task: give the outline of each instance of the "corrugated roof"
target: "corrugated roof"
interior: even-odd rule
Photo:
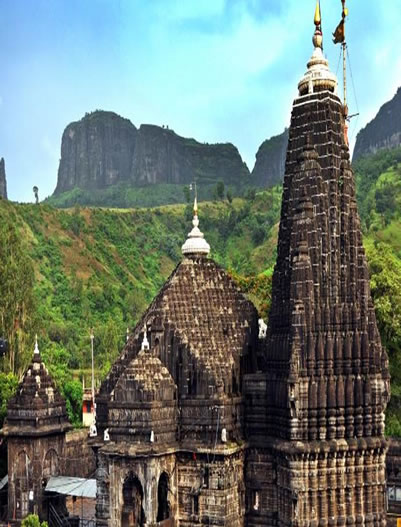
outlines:
[[[45,491],[47,491],[65,495],[89,498],[96,498],[96,479],[90,479],[62,476],[58,476],[56,477],[51,477],[47,483]]]
[[[4,488],[8,483],[8,474],[6,475],[1,479],[0,484],[0,490]]]

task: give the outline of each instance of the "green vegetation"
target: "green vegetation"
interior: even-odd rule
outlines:
[[[164,183],[137,187],[121,184],[111,186],[105,189],[97,190],[86,190],[78,188],[68,191],[56,196],[52,196],[47,198],[44,203],[60,208],[69,208],[77,205],[91,207],[96,206],[112,208],[137,208],[154,207],[169,204],[187,203],[193,200],[188,185],[180,184],[170,184]],[[232,185],[228,187],[221,181],[216,182],[212,180],[208,181],[198,187],[198,196],[200,200],[223,199],[225,188],[231,196],[238,196],[246,192],[248,187],[244,187],[240,185]]]
[[[30,514],[22,521],[21,526],[22,527],[48,527],[48,523],[46,521],[40,522],[38,516],[34,514]]]
[[[13,345],[12,350],[1,363],[0,386],[0,419],[4,418],[7,400],[15,390],[16,384],[31,357],[35,332],[38,333],[41,353],[57,384],[67,400],[67,407],[71,420],[76,424],[80,423],[83,379],[88,386],[90,379],[90,332],[93,327],[97,382],[102,379],[123,347],[127,328],[132,328],[181,258],[181,247],[191,227],[192,205],[172,205],[149,209],[106,209],[77,207],[61,211],[48,205],[18,205],[0,201],[0,234],[2,247],[0,267],[2,293],[0,300],[2,331]],[[356,168],[359,203],[372,279],[372,292],[383,342],[389,352],[392,377],[392,401],[389,406],[387,427],[389,433],[401,435],[401,281],[401,197],[400,176],[401,149],[358,161]],[[267,316],[270,303],[271,277],[276,255],[278,223],[281,204],[281,186],[260,192],[248,188],[245,198],[234,198],[228,189],[221,188],[218,202],[203,202],[200,208],[201,227],[212,248],[212,257],[232,274],[263,316]],[[187,198],[181,189],[182,199]]]

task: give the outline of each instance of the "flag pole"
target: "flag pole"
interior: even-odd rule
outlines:
[[[348,116],[347,93],[347,78],[346,55],[347,50],[346,35],[346,30],[345,23],[347,12],[345,5],[346,0],[342,0],[342,15],[344,27],[344,38],[342,43],[343,59],[343,94],[344,102],[343,100],[344,110],[344,117],[347,118]]]

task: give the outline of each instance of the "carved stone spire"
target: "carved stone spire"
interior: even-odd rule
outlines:
[[[343,105],[336,93],[337,80],[330,71],[322,50],[320,9],[316,9],[314,42],[315,49],[306,74],[299,84],[299,97],[294,101],[290,128],[276,264],[273,277],[272,299],[266,348],[266,429],[276,453],[277,471],[286,474],[283,489],[278,482],[278,525],[309,525],[314,517],[322,525],[328,525],[334,517],[338,523],[382,525],[385,520],[384,465],[386,446],[384,435],[384,413],[389,397],[389,378],[387,354],[381,345],[370,290],[369,277],[356,201],[355,183],[343,130]],[[317,509],[314,482],[307,476],[314,472],[319,473],[319,505]],[[369,473],[381,474],[373,485]],[[296,495],[289,496],[286,489],[296,489]],[[357,471],[365,475],[355,476]]]

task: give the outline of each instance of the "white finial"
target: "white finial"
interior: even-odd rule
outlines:
[[[149,342],[147,338],[147,334],[146,327],[144,329],[144,337],[142,342],[141,349],[143,351],[149,351],[150,347]]]
[[[227,441],[227,432],[226,428],[223,428],[221,432],[221,441],[224,443],[228,442]]]
[[[127,328],[126,331],[126,342],[128,342],[129,338],[129,328]]]
[[[267,325],[261,317],[258,322],[259,324],[259,338],[262,339],[266,338],[267,332]]]
[[[323,38],[321,28],[321,20],[320,1],[317,0],[314,23],[316,27],[313,39],[314,51],[310,60],[307,65],[307,71],[299,83],[298,86],[300,96],[311,94],[320,91],[329,91],[336,94],[338,82],[336,76],[330,71],[328,62],[323,53]]]
[[[197,201],[197,196],[195,196],[194,203],[194,215],[192,223],[193,227],[192,231],[188,234],[188,238],[182,247],[182,252],[184,255],[199,254],[203,254],[207,255],[210,251],[210,246],[204,238],[204,234],[200,231],[199,226],[198,212]]]
[[[38,337],[36,333],[35,337],[35,341],[34,354],[39,354],[38,341]]]

